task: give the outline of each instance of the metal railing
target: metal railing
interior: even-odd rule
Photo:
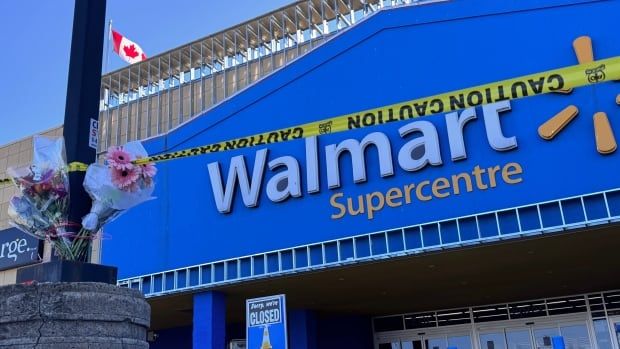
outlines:
[[[510,208],[370,233],[234,258],[128,278],[119,281],[118,285],[141,290],[147,297],[186,292],[262,278],[279,276],[344,265],[418,254],[433,251],[549,233],[582,227],[620,221],[620,188],[610,190]]]
[[[105,74],[102,78],[99,121],[99,151],[104,152],[110,145],[118,145],[163,134],[194,117],[201,114],[317,47],[331,37],[384,8],[437,2],[439,0],[302,0],[257,18],[153,57],[145,61]]]

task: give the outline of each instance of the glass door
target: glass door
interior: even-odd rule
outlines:
[[[447,349],[447,344],[445,336],[436,336],[438,337],[433,337],[425,338],[424,343],[425,341],[425,349]]]
[[[561,322],[533,325],[525,327],[515,328],[510,327],[484,330],[479,332],[479,349],[553,349],[553,337],[562,336],[565,344],[565,349],[592,349],[593,347],[586,323],[585,321],[576,321],[574,322]],[[597,348],[600,349],[610,349],[608,348]]]
[[[400,341],[394,341],[390,342],[384,343],[379,343],[378,349],[402,349]]]
[[[480,349],[507,349],[506,344],[505,335],[503,330],[499,331],[495,331],[483,332],[479,333]],[[523,348],[526,349],[531,349],[529,348]]]
[[[534,341],[535,349],[552,349],[552,338],[560,335],[559,327],[555,326],[542,326],[533,328]]]
[[[416,339],[414,340],[406,341],[401,343],[402,345],[402,349],[423,349],[422,339]]]
[[[506,333],[507,349],[532,349],[532,342],[530,330],[529,328],[509,328],[511,329],[506,329]]]
[[[457,334],[451,335],[421,335],[412,337],[405,340],[394,340],[382,342],[379,343],[378,349],[472,349],[471,337],[468,333]],[[506,349],[504,348],[496,348],[499,349]]]
[[[379,343],[378,349],[402,349],[400,341],[394,341],[390,342],[384,343]]]
[[[423,346],[422,339],[415,337],[413,338],[408,338],[405,340],[394,340],[382,342],[379,343],[379,349],[425,349]]]
[[[389,342],[381,343],[379,345],[379,349],[425,349],[421,338],[415,338],[413,339],[408,339],[403,341],[397,340],[393,340]]]
[[[574,324],[560,324],[560,331],[561,335],[564,339],[565,347],[567,349],[591,349],[592,347],[591,341],[588,332],[586,325],[581,323],[576,323]]]
[[[460,349],[472,349],[472,345],[471,336],[468,334],[464,334],[462,335],[458,335],[448,336],[447,339],[448,348],[455,349],[453,348]]]

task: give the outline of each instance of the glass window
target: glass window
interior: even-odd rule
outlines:
[[[402,316],[390,316],[392,317],[387,317],[375,318],[373,322],[374,322],[374,328],[376,332],[390,331],[403,330],[403,321]]]
[[[401,342],[402,349],[422,349],[422,344],[421,340],[415,340],[413,341]]]
[[[609,332],[608,323],[606,319],[593,320],[596,342],[597,340],[598,349],[612,349],[610,334]]]
[[[563,326],[560,328],[561,334],[564,338],[565,345],[566,349],[591,349],[590,341],[587,329],[585,324],[578,324],[580,325]]]
[[[497,333],[493,333],[481,334],[479,338],[480,338],[480,349],[506,349],[505,341],[503,332],[499,332]]]
[[[552,349],[552,337],[560,335],[557,328],[540,328],[534,330],[535,344],[537,349]]]
[[[437,322],[436,323],[436,318],[435,313],[431,312],[427,313],[421,313],[409,315],[405,315],[405,329],[412,329],[430,327],[435,327]]]
[[[426,349],[447,349],[446,342],[445,338],[431,338],[426,340]]]
[[[364,9],[359,9],[354,12],[354,17],[355,21],[359,21],[360,20],[365,16],[364,11]]]
[[[532,349],[530,334],[529,330],[526,329],[522,330],[507,330],[506,335],[507,345],[508,349]]]
[[[448,347],[451,347],[459,349],[472,349],[471,344],[471,340],[470,336],[466,335],[464,336],[460,336],[448,337]]]

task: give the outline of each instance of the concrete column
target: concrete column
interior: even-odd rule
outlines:
[[[225,349],[225,345],[226,333],[225,329],[226,321],[226,304],[225,295],[218,292],[211,291],[209,292],[195,294],[193,298],[193,349]]]
[[[317,349],[316,338],[316,318],[314,312],[307,310],[292,310],[288,312],[288,329],[290,349]]]

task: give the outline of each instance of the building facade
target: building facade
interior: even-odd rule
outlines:
[[[99,150],[140,138],[150,154],[164,154],[226,142],[218,152],[159,162],[155,197],[108,225],[101,250],[102,263],[119,266],[120,285],[142,290],[152,307],[152,348],[242,348],[246,336],[245,300],[283,293],[287,295],[289,348],[462,349],[620,349],[620,234],[620,153],[617,149],[620,125],[620,83],[595,81],[619,74],[616,61],[593,62],[620,56],[620,44],[615,29],[620,0],[595,0],[449,1],[310,1],[302,1],[102,77]],[[549,70],[587,63],[587,69],[574,73],[594,84],[571,89],[564,88],[569,78]],[[496,82],[527,75],[505,89]],[[460,90],[447,99],[417,99]],[[303,125],[319,122],[317,136]],[[328,118],[343,116],[341,124]]]

